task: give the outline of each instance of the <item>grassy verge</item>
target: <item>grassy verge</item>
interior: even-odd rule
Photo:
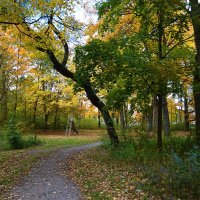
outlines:
[[[37,139],[41,142],[39,146],[21,150],[12,150],[0,151],[0,199],[4,199],[4,195],[9,191],[12,186],[16,184],[22,176],[26,175],[30,170],[32,166],[36,164],[39,160],[48,156],[51,152],[60,148],[66,147],[77,146],[95,142],[99,140],[99,134],[87,134],[85,131],[82,135],[76,136],[72,136],[50,135],[38,135]]]
[[[165,148],[162,154],[157,151],[156,148],[155,139],[149,139],[145,135],[133,140],[131,139],[124,141],[118,149],[114,149],[108,145],[77,154],[71,161],[71,176],[78,184],[82,189],[85,199],[111,199],[119,200],[124,199],[135,199],[139,200],[152,199],[192,199],[196,200],[200,198],[200,150],[194,146],[193,140],[190,138],[171,138],[164,140]]]
[[[64,134],[60,135],[56,134],[58,135],[38,135],[37,138],[40,142],[42,144],[41,148],[53,148],[67,146],[75,146],[82,145],[94,142],[99,141],[101,137],[104,132],[102,131],[98,131],[95,130],[91,131],[80,131],[79,135],[73,136],[64,136]]]

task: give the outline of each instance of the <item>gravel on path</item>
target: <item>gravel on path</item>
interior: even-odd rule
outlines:
[[[42,160],[33,168],[29,175],[23,178],[17,186],[12,189],[10,195],[5,199],[24,200],[68,200],[66,199],[73,200],[81,200],[81,192],[79,188],[74,184],[72,180],[66,176],[62,175],[62,171],[67,169],[67,163],[66,161],[69,156],[84,150],[98,146],[102,144],[101,142],[94,143],[78,147],[66,148],[61,149],[53,153],[53,154]]]

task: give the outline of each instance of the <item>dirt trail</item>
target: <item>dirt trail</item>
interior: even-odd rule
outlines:
[[[73,200],[81,200],[81,193],[79,188],[67,177],[61,174],[64,168],[66,173],[67,169],[67,165],[66,161],[69,156],[80,151],[84,150],[101,145],[101,141],[96,143],[90,144],[78,147],[68,148],[64,148],[59,150],[55,152],[51,155],[44,159],[34,167],[28,176],[24,177],[20,183],[12,190],[10,194],[6,199],[23,200],[68,200],[66,199]]]

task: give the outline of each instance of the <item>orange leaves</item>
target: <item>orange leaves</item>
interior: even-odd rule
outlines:
[[[107,34],[106,32],[102,38],[98,33],[98,29],[103,25],[104,21],[104,19],[103,18],[99,20],[97,24],[93,24],[89,26],[85,33],[91,38],[100,38],[105,41],[107,41],[113,38],[119,37],[123,35],[131,35],[139,31],[140,27],[139,19],[138,19],[132,14],[125,14],[120,17],[118,22],[113,29],[115,31],[108,31]]]

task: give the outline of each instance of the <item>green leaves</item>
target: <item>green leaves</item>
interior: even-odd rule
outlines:
[[[85,46],[76,48],[76,53],[74,61],[75,61],[77,67],[76,70],[76,77],[80,85],[86,80],[90,80],[93,86],[99,90],[100,89],[105,89],[109,88],[110,81],[111,82],[112,82],[116,80],[116,78],[117,74],[120,69],[120,53],[114,43],[115,42],[105,42],[96,39],[96,40],[91,41],[90,43]]]

